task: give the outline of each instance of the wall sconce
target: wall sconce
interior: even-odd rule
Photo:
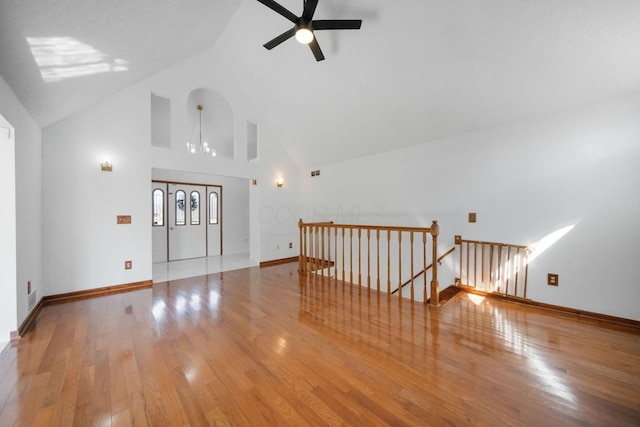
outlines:
[[[283,186],[284,181],[283,177],[278,177],[276,180],[276,184],[279,188]]]
[[[111,172],[112,170],[112,164],[110,164],[108,160],[106,160],[102,163],[101,164],[101,169],[102,171]]]

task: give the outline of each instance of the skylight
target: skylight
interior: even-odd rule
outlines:
[[[66,79],[110,72],[118,72],[127,71],[127,61],[123,59],[110,59],[108,55],[95,49],[91,46],[72,37],[27,37],[27,41],[30,46],[34,59],[40,70],[41,76],[45,83],[61,81]]]

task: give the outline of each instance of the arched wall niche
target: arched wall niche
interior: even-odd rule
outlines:
[[[194,90],[189,94],[187,102],[187,121],[189,128],[189,133],[187,137],[187,142],[190,146],[192,152],[202,153],[207,146],[211,151],[209,155],[215,153],[216,157],[234,159],[234,122],[232,110],[226,99],[212,90],[199,88]],[[200,104],[203,110],[197,109]]]

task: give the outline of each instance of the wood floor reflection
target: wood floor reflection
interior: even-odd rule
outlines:
[[[438,310],[416,304],[319,278],[299,279],[295,264],[265,268],[252,268],[156,284],[154,288],[44,307],[23,341],[0,354],[0,425],[38,426],[81,425],[194,425],[272,426],[277,425],[394,425],[640,425],[640,333],[598,326],[530,307],[458,294]]]

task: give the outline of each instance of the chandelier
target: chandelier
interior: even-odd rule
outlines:
[[[198,109],[199,119],[199,139],[197,143],[189,141],[186,143],[189,153],[194,154],[198,153],[201,154],[216,157],[216,150],[209,146],[209,145],[205,138],[203,141],[202,130],[202,115],[203,105],[198,104],[196,108]]]

